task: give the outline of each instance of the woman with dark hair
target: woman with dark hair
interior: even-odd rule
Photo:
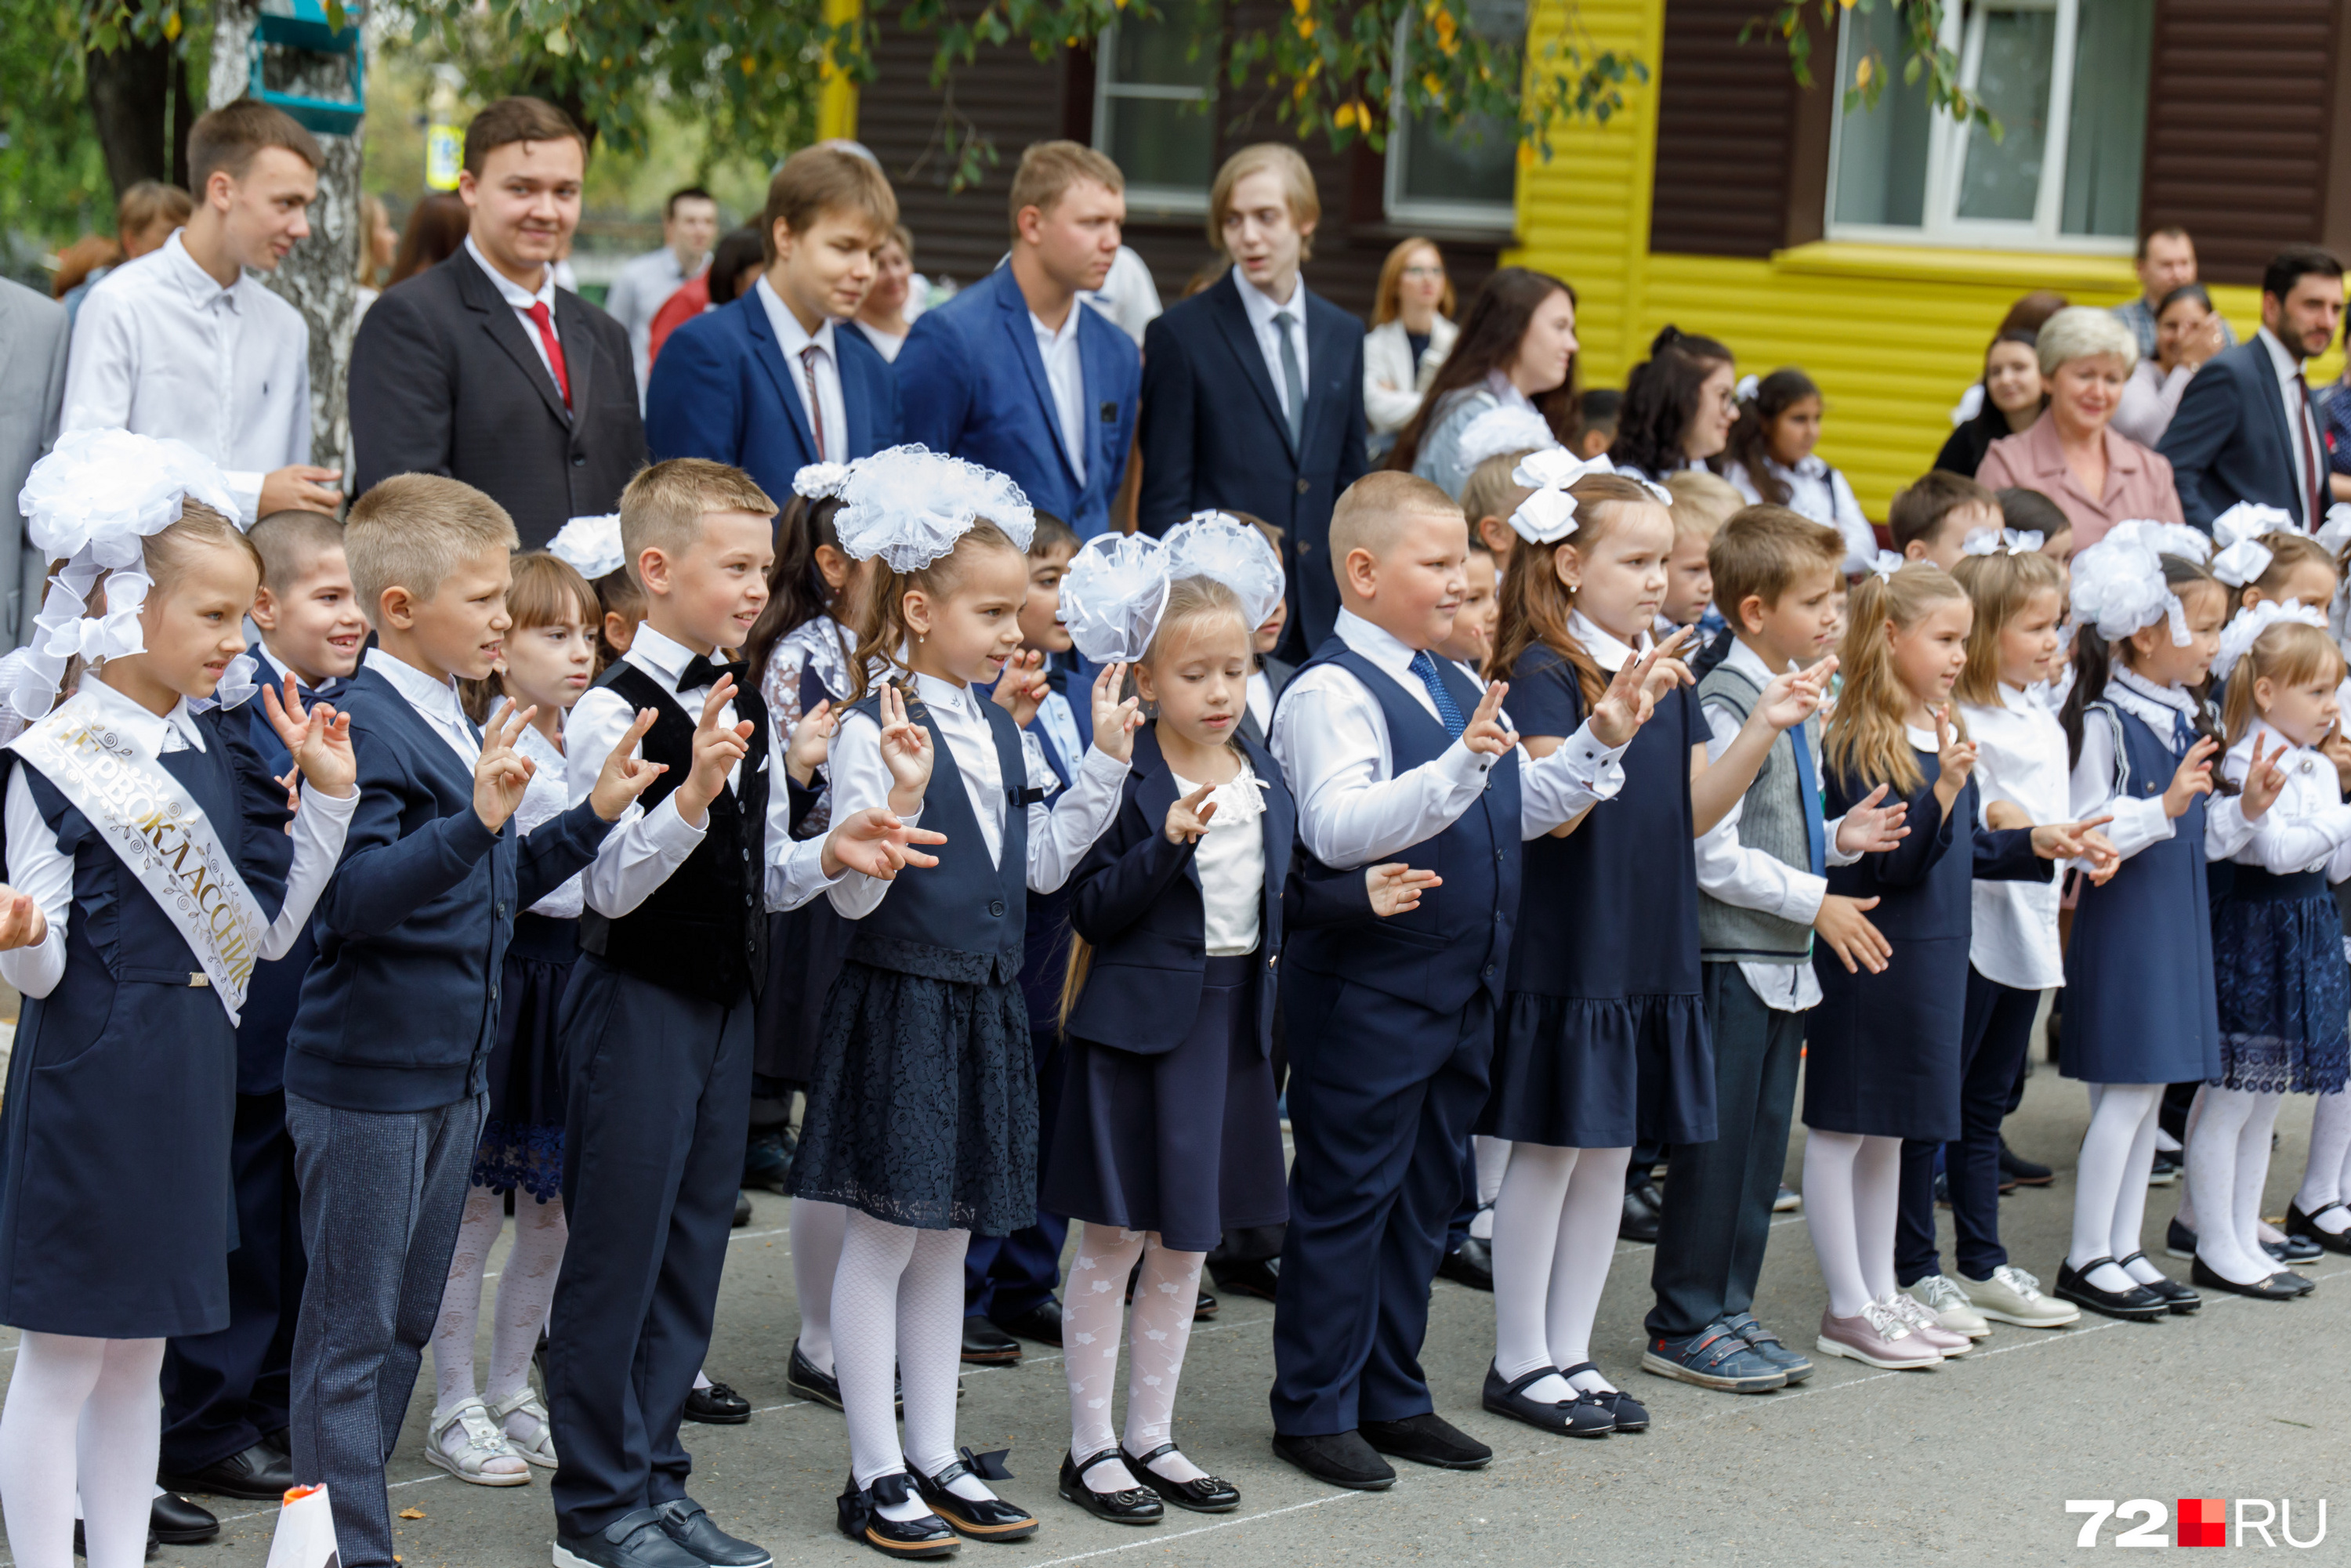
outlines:
[[[1572,439],[1576,428],[1575,360],[1580,346],[1574,334],[1576,297],[1570,285],[1552,275],[1515,267],[1499,269],[1489,277],[1472,303],[1451,351],[1438,368],[1412,419],[1399,434],[1385,466],[1430,479],[1457,498],[1474,464],[1465,462],[1458,444],[1463,433],[1481,413],[1508,405],[1540,413],[1562,444]]]
[[[1987,349],[1983,378],[1976,391],[1980,406],[1958,424],[1932,464],[1935,468],[1974,476],[1992,442],[2030,428],[2048,402],[2037,356],[2037,324],[2031,329],[2002,327]]]
[[[2201,283],[2188,283],[2166,292],[2156,308],[2156,348],[2153,356],[2141,359],[2125,385],[2111,424],[2117,433],[2150,447],[2159,443],[2176,412],[2189,382],[2201,364],[2228,346],[2222,329],[2225,324]]]
[[[1681,469],[1707,465],[1725,450],[1736,413],[1734,357],[1725,345],[1710,337],[1686,333],[1669,323],[1652,340],[1650,359],[1635,367],[1627,378],[1616,437],[1609,450],[1610,460],[1620,470],[1659,484]]]
[[[1785,366],[1741,391],[1739,413],[1723,455],[1722,471],[1749,504],[1767,503],[1787,507],[1811,520],[1837,528],[1846,542],[1845,571],[1850,575],[1867,570],[1877,550],[1876,537],[1844,476],[1815,454],[1822,426],[1823,401],[1817,385],[1800,369]]]
[[[455,193],[443,192],[426,195],[411,210],[385,287],[392,287],[439,264],[462,247],[469,229],[469,211]]]

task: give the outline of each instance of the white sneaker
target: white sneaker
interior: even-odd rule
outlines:
[[[530,1483],[529,1465],[514,1448],[490,1416],[482,1399],[473,1396],[450,1408],[433,1412],[424,1457],[456,1478],[473,1484],[496,1487],[519,1486]]]
[[[2080,1312],[2073,1304],[2043,1294],[2036,1277],[2011,1265],[1996,1267],[1989,1280],[1976,1281],[1961,1276],[1961,1287],[1980,1316],[2022,1326],[2048,1329],[2079,1322]]]
[[[1929,1315],[1932,1327],[1972,1340],[1990,1336],[1991,1324],[1970,1306],[1970,1300],[1946,1277],[1938,1273],[1927,1276],[1913,1283],[1904,1293]]]

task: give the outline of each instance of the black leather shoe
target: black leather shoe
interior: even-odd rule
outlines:
[[[1280,1275],[1280,1259],[1274,1258],[1215,1265],[1211,1271],[1216,1283],[1224,1291],[1254,1297],[1270,1301],[1277,1299]]]
[[[1491,1291],[1493,1288],[1490,1248],[1489,1242],[1471,1237],[1465,1239],[1460,1248],[1447,1253],[1440,1259],[1437,1268],[1438,1276],[1477,1290]]]
[[[1198,1291],[1195,1307],[1195,1321],[1204,1321],[1213,1319],[1220,1309],[1219,1301],[1211,1293],[1204,1289]]]
[[[2169,1311],[2176,1315],[2189,1315],[2199,1310],[2203,1303],[2202,1297],[2189,1286],[2166,1276],[2154,1282],[2143,1284],[2143,1288],[2164,1299]],[[2143,1251],[2117,1260],[2127,1273],[2131,1261],[2147,1261]]]
[[[1277,1434],[1270,1442],[1278,1455],[1319,1481],[1350,1490],[1372,1491],[1388,1490],[1396,1480],[1395,1473],[1358,1431],[1327,1435],[1295,1436]]]
[[[2307,1237],[2289,1234],[2279,1243],[2262,1242],[2262,1249],[2278,1261],[2288,1264],[2305,1263],[2317,1260],[2324,1256],[2324,1249],[2314,1240]]]
[[[739,1188],[730,1225],[734,1228],[742,1228],[750,1225],[753,1216],[753,1207],[747,1192]]]
[[[678,1498],[657,1507],[663,1530],[672,1541],[713,1568],[770,1568],[774,1558],[766,1549],[724,1531],[713,1521],[702,1506],[689,1498]]]
[[[689,1395],[683,1412],[684,1419],[702,1424],[719,1425],[738,1425],[747,1423],[751,1411],[750,1402],[725,1383],[714,1381],[706,1387],[695,1389]]]
[[[1087,1470],[1105,1460],[1122,1458],[1121,1451],[1114,1447],[1090,1456],[1082,1464],[1066,1451],[1059,1477],[1059,1495],[1097,1518],[1111,1522],[1133,1525],[1157,1524],[1166,1515],[1162,1498],[1152,1487],[1140,1485],[1108,1492],[1093,1490],[1083,1479]]]
[[[1062,1308],[1058,1299],[1049,1296],[1034,1307],[1016,1316],[995,1321],[998,1327],[1011,1335],[1059,1348],[1062,1345]]]
[[[790,1176],[796,1145],[790,1127],[782,1125],[758,1133],[750,1139],[747,1149],[742,1184],[745,1188],[756,1188],[784,1196],[789,1196]]]
[[[551,1556],[556,1568],[705,1568],[704,1560],[674,1541],[664,1527],[661,1511],[646,1507],[625,1515],[601,1532],[579,1537],[558,1535]]]
[[[208,1542],[219,1534],[220,1526],[215,1515],[185,1497],[168,1490],[153,1499],[151,1507],[151,1535],[159,1542],[180,1545]]]
[[[2147,1322],[2169,1315],[2168,1302],[2153,1291],[2134,1283],[2128,1291],[2109,1291],[2088,1282],[2087,1276],[2114,1259],[2101,1257],[2078,1271],[2063,1262],[2058,1270],[2053,1294],[2104,1315],[2124,1321]]]
[[[2316,1218],[2332,1211],[2346,1210],[2344,1203],[2336,1202],[2325,1205],[2314,1214],[2304,1214],[2296,1204],[2289,1203],[2285,1228],[2288,1236],[2306,1239],[2325,1250],[2351,1255],[2351,1230],[2329,1231],[2316,1225]]]
[[[786,1383],[789,1390],[803,1398],[825,1405],[838,1411],[844,1408],[836,1375],[821,1371],[804,1354],[796,1338],[789,1358]]]
[[[290,1460],[265,1445],[257,1444],[195,1471],[161,1474],[157,1481],[170,1492],[196,1493],[243,1500],[279,1501],[285,1490],[298,1484]]]
[[[956,1532],[983,1540],[1004,1542],[1024,1539],[1035,1533],[1040,1523],[1029,1512],[998,1498],[975,1500],[963,1497],[952,1490],[951,1482],[966,1475],[986,1483],[1014,1479],[1003,1462],[1008,1449],[976,1455],[968,1447],[959,1449],[961,1457],[933,1477],[909,1465],[909,1473],[922,1500]]]
[[[1620,1239],[1640,1242],[1653,1242],[1656,1239],[1662,1207],[1662,1194],[1654,1182],[1644,1181],[1628,1189],[1625,1198],[1619,1231]]]
[[[1165,1443],[1139,1457],[1126,1452],[1122,1446],[1119,1451],[1131,1474],[1165,1500],[1194,1512],[1218,1513],[1233,1511],[1240,1501],[1238,1490],[1228,1482],[1214,1476],[1181,1482],[1170,1480],[1150,1469],[1151,1462],[1178,1451],[1176,1444]]]
[[[2196,1233],[2175,1217],[2167,1223],[2165,1250],[2168,1257],[2184,1260],[2195,1257]]]
[[[1021,1349],[1018,1340],[984,1316],[966,1316],[963,1325],[960,1357],[963,1364],[987,1365],[1017,1363],[1020,1358]]]
[[[2050,1166],[2024,1159],[2013,1153],[2002,1139],[1998,1145],[1999,1169],[2002,1179],[2028,1186],[2045,1186],[2053,1184],[2054,1173]]]
[[[2191,1263],[2191,1278],[2197,1285],[2257,1300],[2281,1301],[2294,1300],[2305,1293],[2310,1281],[2294,1282],[2301,1278],[2284,1270],[2279,1270],[2252,1284],[2240,1284],[2227,1279],[2207,1266],[2199,1257]]]
[[[75,1556],[87,1558],[88,1553],[83,1521],[77,1519],[74,1524],[72,1542],[72,1550]],[[160,1551],[158,1539],[151,1530],[144,1550],[144,1558],[148,1561],[156,1560]]]
[[[2182,1166],[2179,1155],[2158,1150],[2151,1162],[2148,1181],[2150,1186],[2168,1186],[2177,1184],[2181,1175]]]
[[[1392,1421],[1364,1421],[1359,1429],[1366,1441],[1380,1453],[1437,1468],[1460,1470],[1480,1469],[1492,1461],[1492,1450],[1430,1412]]]
[[[1605,1437],[1615,1428],[1613,1414],[1593,1398],[1580,1396],[1562,1401],[1543,1401],[1529,1396],[1524,1390],[1545,1378],[1558,1375],[1557,1369],[1542,1366],[1507,1382],[1490,1362],[1481,1394],[1481,1403],[1487,1410],[1516,1419],[1544,1431],[1581,1437]]]
[[[1632,1433],[1645,1431],[1649,1424],[1649,1416],[1646,1407],[1622,1390],[1588,1392],[1583,1397],[1597,1403],[1614,1417],[1614,1430],[1618,1433]],[[1598,1373],[1596,1365],[1589,1361],[1561,1369],[1560,1375],[1573,1385],[1573,1377],[1583,1372]]]
[[[944,1521],[929,1513],[910,1521],[894,1521],[883,1516],[879,1508],[904,1502],[914,1494],[907,1474],[896,1472],[877,1478],[871,1489],[859,1489],[852,1474],[837,1501],[837,1525],[842,1533],[892,1557],[927,1558],[947,1555],[959,1550],[960,1541]]]

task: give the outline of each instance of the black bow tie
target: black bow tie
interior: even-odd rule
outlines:
[[[739,691],[747,681],[747,666],[746,663],[737,663],[713,664],[705,656],[695,654],[689,658],[680,674],[677,684],[677,691],[684,692],[713,686],[721,676],[731,676]]]

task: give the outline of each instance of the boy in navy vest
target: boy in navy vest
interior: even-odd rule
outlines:
[[[296,1480],[329,1486],[341,1562],[354,1568],[386,1568],[394,1559],[383,1467],[398,1437],[424,1345],[438,1315],[486,1105],[486,1060],[497,1030],[497,979],[516,915],[589,863],[611,823],[652,779],[622,746],[599,755],[594,789],[572,810],[524,837],[508,827],[530,774],[511,743],[526,716],[504,716],[484,735],[461,709],[456,681],[486,677],[502,645],[515,528],[503,507],[469,486],[439,476],[402,475],[382,481],[355,504],[343,536],[352,583],[379,639],[336,701],[350,717],[361,794],[340,863],[316,909],[317,957],[303,980],[284,1066],[286,1117],[295,1147],[305,1253],[333,1261],[308,1273],[294,1343],[290,1429]]]
[[[1478,1469],[1492,1451],[1437,1416],[1417,1360],[1446,1225],[1462,1195],[1462,1150],[1486,1094],[1495,1009],[1506,973],[1523,841],[1575,820],[1622,786],[1621,756],[1658,695],[1687,673],[1653,653],[1625,664],[1587,723],[1549,757],[1525,760],[1502,710],[1503,685],[1479,692],[1458,667],[1429,652],[1447,639],[1466,589],[1467,522],[1460,507],[1426,479],[1384,471],[1357,481],[1339,500],[1331,525],[1331,554],[1342,605],[1333,632],[1287,686],[1275,710],[1270,747],[1299,804],[1300,835],[1314,863],[1332,873],[1398,858],[1439,873],[1443,884],[1413,912],[1374,926],[1292,935],[1280,988],[1290,1061],[1288,1098],[1295,1145],[1290,1222],[1278,1291],[1272,1407],[1278,1452],[1320,1480],[1359,1490],[1384,1490],[1395,1479],[1382,1452],[1447,1469]]]
[[[850,869],[886,878],[905,863],[935,864],[904,844],[944,841],[876,810],[856,813],[821,839],[792,840],[783,761],[783,743],[741,664],[713,663],[744,645],[767,599],[775,503],[739,469],[684,457],[643,469],[622,493],[620,513],[625,559],[648,603],[627,652],[567,716],[569,778],[576,800],[597,787],[591,758],[636,747],[659,777],[604,844],[586,875],[580,956],[559,1020],[569,1070],[563,1191],[570,1237],[552,1310],[547,1367],[551,1420],[562,1461],[551,1486],[558,1521],[554,1562],[575,1568],[763,1568],[768,1552],[723,1531],[684,1491],[691,1463],[677,1431],[707,1345],[748,1129],[755,990],[766,977],[768,912],[799,907]]]

